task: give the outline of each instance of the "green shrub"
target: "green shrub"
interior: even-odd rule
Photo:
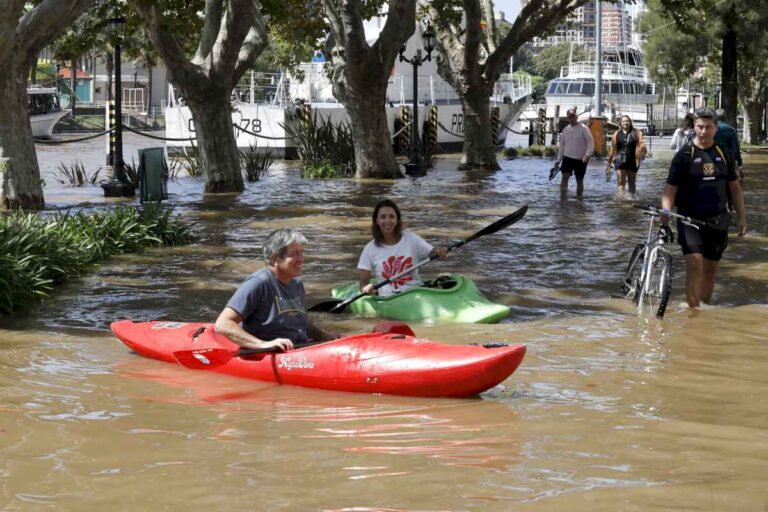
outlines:
[[[335,169],[335,176],[354,175],[356,170],[355,164],[354,147],[351,126],[347,123],[335,123],[328,119],[321,119],[315,111],[312,123],[294,122],[282,124],[287,136],[293,139],[296,146],[298,156],[302,164],[302,177],[315,177],[315,170],[324,169],[323,173],[330,172],[324,166],[329,165]]]
[[[19,211],[0,216],[0,314],[27,309],[40,299],[50,294],[53,286],[71,277],[87,272],[97,263],[115,254],[140,251],[144,247],[190,243],[194,238],[191,226],[182,222],[178,216],[172,217],[172,210],[164,209],[158,205],[148,205],[141,210],[131,207],[120,206],[111,212],[86,215],[81,212],[76,214],[58,213],[48,217]]]
[[[260,180],[275,160],[269,147],[261,149],[251,145],[248,149],[243,151],[240,155],[241,166],[247,181],[252,182]]]
[[[549,145],[545,146],[539,145],[533,145],[526,147],[517,147],[505,148],[504,153],[505,157],[510,158],[539,156],[538,157],[544,156],[546,157],[557,156],[559,149],[558,145]]]
[[[344,176],[344,170],[337,167],[326,161],[302,166],[301,173],[301,178],[316,179],[328,179]]]
[[[54,179],[61,184],[70,184],[78,187],[87,183],[90,184],[94,184],[98,178],[101,168],[99,168],[92,173],[88,173],[80,160],[68,166],[60,162],[54,174]]]

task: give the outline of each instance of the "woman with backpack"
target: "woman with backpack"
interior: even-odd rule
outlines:
[[[642,132],[634,128],[630,116],[623,115],[620,121],[620,128],[612,136],[611,150],[609,154],[606,172],[610,170],[611,165],[615,166],[617,173],[617,199],[624,199],[624,187],[628,185],[629,199],[636,199],[636,175],[641,162],[645,157],[647,150]]]

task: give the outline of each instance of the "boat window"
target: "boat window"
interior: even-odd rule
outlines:
[[[57,109],[54,100],[55,96],[48,94],[30,94],[28,97],[28,111],[30,115],[40,115]]]
[[[559,82],[557,87],[557,91],[556,94],[566,94],[568,82]]]
[[[557,82],[553,81],[549,86],[548,91],[547,89],[547,94],[555,94],[555,93],[557,86]]]
[[[595,90],[594,89],[594,83],[592,82],[584,82],[583,86],[582,87],[581,92],[583,95],[587,95],[589,96],[594,95]]]
[[[613,82],[615,83],[611,83],[610,92],[613,93],[617,94],[621,94],[621,83],[619,82]]]
[[[580,82],[572,82],[568,84],[568,89],[567,93],[570,95],[576,95],[580,94]]]

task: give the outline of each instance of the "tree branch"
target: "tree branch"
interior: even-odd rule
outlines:
[[[204,19],[204,23],[199,44],[192,62],[199,65],[203,65],[204,61],[209,58],[219,33],[223,10],[223,0],[206,0]]]
[[[211,52],[211,61],[212,71],[217,77],[231,79],[230,73],[234,70],[238,61],[243,44],[254,25],[256,14],[260,10],[254,0],[228,0],[228,4],[216,42]]]
[[[24,62],[34,62],[42,48],[58,35],[70,24],[91,4],[92,0],[44,0],[20,18],[16,27],[14,37],[16,41],[17,48],[22,54],[19,58]],[[18,0],[14,0],[10,5],[10,9],[15,9]]]

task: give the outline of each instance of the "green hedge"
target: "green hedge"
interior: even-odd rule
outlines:
[[[0,315],[28,309],[41,299],[49,295],[54,285],[90,270],[98,263],[116,254],[137,252],[146,247],[186,244],[194,240],[192,225],[181,222],[179,216],[171,217],[172,210],[151,205],[141,209],[119,206],[111,212],[88,215],[81,212],[76,214],[60,213],[47,217],[19,211],[0,215]]]

